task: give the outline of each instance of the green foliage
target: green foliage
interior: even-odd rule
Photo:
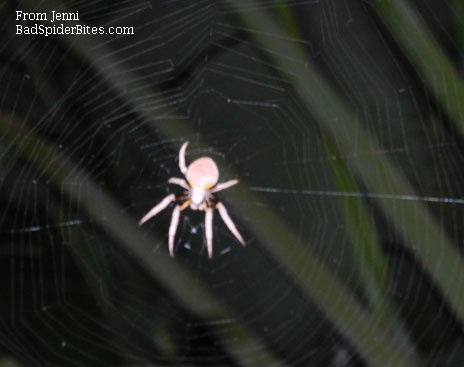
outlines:
[[[178,364],[210,357],[222,365],[276,366],[296,364],[301,339],[311,366],[333,364],[332,349],[345,342],[354,357],[347,363],[382,367],[457,366],[463,359],[464,266],[461,254],[461,207],[445,200],[462,197],[458,163],[462,162],[463,105],[464,93],[460,69],[463,28],[461,2],[456,1],[457,20],[442,16],[440,25],[460,39],[457,61],[444,50],[425,10],[407,0],[349,2],[350,8],[334,6],[349,21],[323,24],[337,41],[323,41],[318,57],[312,53],[317,31],[308,26],[330,2],[307,3],[304,11],[288,0],[267,3],[233,0],[207,6],[218,28],[206,42],[201,20],[192,25],[192,34],[221,51],[191,49],[205,62],[186,61],[184,50],[192,44],[171,34],[178,31],[177,7],[187,9],[187,3],[156,5],[158,23],[141,10],[138,18],[145,27],[131,39],[61,35],[47,39],[14,37],[13,8],[3,14],[7,49],[15,50],[15,73],[19,64],[33,80],[29,83],[12,72],[13,84],[25,87],[6,92],[0,116],[0,146],[5,214],[2,243],[9,257],[1,264],[7,325],[28,341],[4,342],[5,354],[13,354],[26,364],[110,365]],[[159,165],[170,149],[174,158],[181,142],[193,136],[200,152],[214,146],[221,172],[240,178],[241,187],[226,193],[227,204],[247,234],[248,246],[229,255],[234,267],[223,272],[220,255],[208,262],[205,257],[180,253],[172,260],[166,254],[166,221],[158,227],[137,227],[139,216],[165,192]],[[237,106],[222,95],[249,95],[250,99],[279,109],[262,111]],[[180,71],[164,79],[144,69],[170,59],[167,74],[178,67]],[[22,5],[36,11],[52,11],[58,4],[26,1]],[[261,75],[274,88],[248,87],[250,75]],[[146,32],[164,40],[156,47],[136,48],[147,41]],[[445,158],[431,149],[441,142],[453,143]],[[227,143],[243,139],[252,142],[242,152]],[[220,66],[233,66],[236,78],[224,79]],[[322,217],[328,230],[317,231],[312,225]],[[275,196],[259,192],[264,184],[271,188],[276,185]],[[312,148],[309,160],[299,154],[306,144]],[[265,120],[267,128],[256,128],[252,118]],[[142,142],[154,147],[149,154],[139,146]],[[3,359],[0,366],[16,365],[13,360]],[[289,157],[278,157],[280,143]],[[289,320],[297,320],[290,331],[284,329]],[[226,130],[229,142],[217,143]],[[133,194],[135,186],[150,188]],[[221,232],[217,244],[226,240]]]

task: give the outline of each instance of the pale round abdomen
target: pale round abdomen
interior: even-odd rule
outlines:
[[[203,157],[196,160],[189,165],[187,171],[186,176],[187,180],[192,187],[200,187],[206,189],[213,187],[218,182],[219,176],[219,172],[216,164],[211,158],[207,157]]]

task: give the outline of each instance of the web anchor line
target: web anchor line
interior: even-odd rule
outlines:
[[[364,198],[386,199],[393,200],[416,201],[441,203],[460,204],[464,204],[464,198],[435,197],[431,196],[398,195],[396,194],[372,193],[354,192],[347,192],[324,190],[289,189],[274,188],[268,187],[250,187],[249,190],[259,192],[263,192],[289,194],[315,196],[349,197]]]

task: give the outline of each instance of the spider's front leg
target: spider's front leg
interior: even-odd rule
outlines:
[[[171,217],[171,221],[169,229],[168,236],[169,252],[171,257],[174,257],[174,240],[178,225],[180,213],[183,210],[189,206],[190,200],[186,200],[182,205],[177,205],[174,209]]]
[[[139,221],[138,225],[140,226],[151,218],[156,215],[164,209],[172,202],[176,201],[176,196],[173,194],[171,194],[166,197],[159,203],[155,206]]]
[[[217,208],[222,219],[228,228],[240,243],[244,246],[245,246],[245,242],[241,235],[237,229],[234,223],[228,214],[226,207],[220,202],[219,201],[216,205],[216,209]]]
[[[205,212],[205,233],[207,248],[208,256],[211,260],[212,257],[213,243],[213,226],[212,228],[213,220],[213,208],[209,207],[206,207]]]
[[[174,209],[171,217],[171,221],[168,234],[169,240],[168,239],[169,247],[169,252],[171,257],[174,257],[174,243],[175,235],[176,233],[179,220],[180,213],[182,209],[180,205],[177,205]]]

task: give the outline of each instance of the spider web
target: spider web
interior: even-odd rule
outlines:
[[[1,238],[0,366],[408,366],[460,366],[464,360],[461,250],[463,209],[462,138],[451,108],[433,93],[442,83],[451,91],[460,90],[460,79],[450,84],[438,69],[434,82],[428,85],[374,5],[363,1],[128,1],[22,2],[1,3],[2,25],[1,114],[0,131],[2,208],[0,232]],[[188,139],[187,164],[202,156],[211,156],[220,168],[220,182],[237,178],[241,184],[214,195],[225,204],[248,246],[242,247],[215,212],[213,258],[209,261],[204,242],[204,212],[183,210],[177,231],[174,260],[168,255],[168,231],[173,205],[139,228],[136,224],[145,213],[170,193],[180,194],[183,190],[166,182],[171,177],[182,177],[178,167],[178,149]],[[15,10],[34,12],[79,12],[79,23],[99,27],[135,27],[132,35],[16,35]],[[462,24],[451,5],[431,1],[416,8],[412,2],[397,1],[417,13],[456,67],[460,53],[455,40]]]

